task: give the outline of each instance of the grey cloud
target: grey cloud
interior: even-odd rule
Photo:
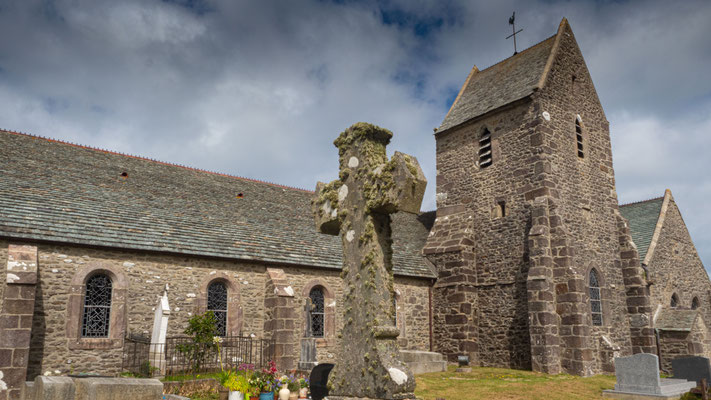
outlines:
[[[680,204],[703,259],[711,261],[711,240],[704,230],[711,221],[704,199],[708,197],[708,139],[711,82],[705,74],[711,55],[704,33],[711,13],[711,3],[702,1],[676,2],[650,1],[612,3],[547,1],[486,2],[405,0],[352,2],[300,1],[139,1],[40,0],[4,3],[0,8],[0,123],[3,127],[227,173],[311,189],[317,180],[335,179],[337,163],[333,139],[345,128],[356,121],[370,121],[395,131],[392,147],[418,157],[429,180],[424,209],[434,209],[435,153],[432,128],[438,126],[473,64],[484,68],[512,55],[508,17],[515,8],[518,26],[524,29],[517,42],[521,50],[554,34],[562,16],[569,17],[611,123],[618,188],[622,202],[658,196],[669,186]],[[384,25],[384,12],[397,20]]]

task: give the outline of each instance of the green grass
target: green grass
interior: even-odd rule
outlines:
[[[456,366],[450,366],[447,372],[423,374],[416,376],[417,387],[415,393],[417,397],[426,400],[434,400],[438,398],[449,400],[498,399],[513,399],[567,400],[600,398],[602,390],[614,388],[615,376],[599,375],[587,378],[564,374],[550,375],[528,371],[494,368],[473,368],[471,373],[455,373]]]

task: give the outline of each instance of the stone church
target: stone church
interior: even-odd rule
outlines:
[[[660,354],[664,369],[669,370],[672,357],[689,354],[710,355],[711,285],[670,191],[660,198],[618,206],[608,123],[569,23],[564,18],[555,35],[486,69],[473,68],[440,127],[435,130],[437,165],[436,187],[437,211],[414,214],[403,212],[393,215],[393,269],[398,341],[402,349],[436,351],[454,361],[458,355],[468,355],[473,364],[587,375],[613,371],[613,357],[641,352]],[[0,302],[0,400],[22,382],[46,371],[120,373],[127,336],[151,333],[156,306],[165,293],[171,309],[167,336],[181,335],[190,317],[209,309],[216,313],[221,334],[272,339],[277,362],[282,369],[296,369],[304,359],[301,343],[306,338],[316,342],[316,362],[334,362],[339,329],[343,324],[340,238],[317,232],[310,206],[313,192],[7,131],[0,131],[0,264]]]

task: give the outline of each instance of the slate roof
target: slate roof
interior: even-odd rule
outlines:
[[[343,256],[339,237],[317,233],[309,204],[314,192],[242,178],[219,174],[22,134],[0,131],[0,237],[43,240],[82,245],[91,245],[280,263],[340,269]],[[427,215],[400,213],[393,217],[393,260],[395,273],[404,276],[435,278],[420,253],[428,234]]]
[[[644,260],[655,230],[657,222],[659,218],[664,197],[660,197],[653,199],[619,206],[621,214],[629,221],[630,232],[633,240],[638,249],[640,261]]]
[[[688,310],[670,309],[666,308],[666,309],[661,310],[655,322],[655,328],[660,330],[673,331],[692,331],[694,323],[698,314],[698,310]]]
[[[556,35],[555,35],[517,54],[481,71],[473,70],[463,88],[459,97],[453,104],[438,130],[438,132],[451,128],[490,111],[528,96],[537,88],[554,44]]]

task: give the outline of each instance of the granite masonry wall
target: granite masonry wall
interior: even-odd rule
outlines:
[[[561,317],[561,336],[563,348],[561,354],[564,370],[585,375],[612,370],[612,357],[632,354],[634,337],[630,323],[630,311],[646,315],[646,323],[639,350],[654,351],[649,304],[634,304],[634,309],[629,308],[628,295],[644,303],[645,283],[641,281],[642,272],[636,252],[626,248],[632,239],[620,224],[608,123],[581,53],[570,28],[566,25],[560,37],[560,43],[543,90],[534,95],[540,113],[547,112],[551,121],[542,120],[538,130],[543,134],[542,156],[545,171],[550,170],[545,181],[552,197],[557,198],[556,209],[562,228],[560,238],[566,237],[569,245],[565,248],[570,264],[566,271],[561,268],[555,277],[557,310]],[[593,326],[591,317],[588,288],[589,273],[594,267],[600,279],[603,314],[602,326]],[[575,125],[577,119],[582,128],[583,156],[579,158]]]
[[[693,325],[691,331],[660,331],[659,336],[659,349],[661,366],[660,370],[671,375],[673,374],[672,363],[673,359],[692,355],[708,357],[711,349],[711,341],[708,334],[708,329],[702,318],[697,318]]]
[[[45,244],[36,244],[38,248],[38,279],[29,359],[28,378],[49,371],[62,373],[99,372],[105,374],[120,373],[123,341],[68,339],[71,328],[70,296],[76,291],[72,285],[76,275],[87,269],[99,268],[113,274],[121,275],[127,286],[125,300],[114,299],[115,302],[125,301],[124,334],[135,333],[150,336],[154,315],[154,309],[167,284],[171,311],[167,336],[180,335],[195,312],[204,309],[204,295],[200,292],[213,278],[229,280],[230,290],[238,292],[241,321],[230,323],[234,334],[254,335],[260,338],[271,337],[271,332],[265,332],[267,289],[273,290],[266,268],[279,268],[284,270],[287,283],[293,288],[295,326],[291,334],[295,337],[286,341],[295,345],[292,355],[298,362],[298,344],[305,331],[304,297],[302,291],[304,285],[316,283],[332,291],[334,298],[335,329],[318,345],[318,362],[332,361],[338,341],[336,331],[342,323],[339,306],[343,291],[338,271],[319,269],[289,267],[128,251]],[[404,327],[401,343],[409,349],[429,350],[429,291],[430,281],[397,277],[395,287],[401,293],[399,305]],[[8,241],[0,240],[0,263],[6,264]]]
[[[671,298],[674,293],[679,298],[678,309],[690,309],[694,298],[698,298],[701,313],[704,321],[711,321],[711,282],[705,269],[699,257],[676,203],[670,195],[670,198],[659,237],[656,243],[648,268],[650,279],[653,283],[650,287],[650,291],[653,307],[670,307]]]
[[[423,253],[436,265],[440,279],[434,287],[435,333],[435,350],[445,352],[451,360],[457,353],[468,353],[478,364],[526,368],[550,372],[562,371],[582,375],[611,371],[613,356],[655,350],[648,295],[641,267],[624,222],[619,216],[608,125],[584,61],[569,27],[566,23],[558,37],[559,42],[544,87],[527,98],[473,119],[462,125],[437,133],[437,218]],[[592,326],[587,276],[593,267],[600,275],[603,312],[603,326]],[[479,139],[486,128],[492,133],[493,164],[486,168],[478,168]],[[581,120],[584,158],[578,157],[575,120]],[[536,198],[546,200],[535,216],[531,211]],[[535,264],[531,258],[533,245],[537,246]],[[477,306],[468,314],[467,303]],[[635,314],[633,327],[630,313]]]
[[[424,252],[436,266],[440,278],[433,289],[433,299],[435,314],[434,337],[435,351],[444,352],[451,361],[459,354],[469,354],[471,361],[476,364],[530,368],[530,357],[525,286],[528,263],[523,261],[526,253],[525,237],[528,229],[530,191],[539,184],[530,160],[533,154],[530,144],[531,127],[528,123],[533,119],[531,104],[524,102],[513,106],[505,111],[437,135],[437,217]],[[492,133],[493,164],[485,169],[477,168],[479,139],[485,128]],[[498,210],[499,202],[505,202],[504,216]]]

